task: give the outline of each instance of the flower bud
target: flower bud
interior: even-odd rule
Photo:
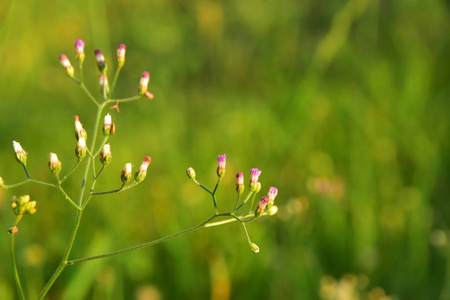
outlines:
[[[3,187],[4,186],[4,182],[1,176],[0,179],[0,187]]]
[[[18,227],[16,226],[9,228],[8,233],[13,234],[14,232],[14,234],[18,232]]]
[[[256,184],[261,173],[260,169],[254,168],[252,169],[251,170],[251,176],[249,186],[249,188],[251,192],[255,192],[257,187],[257,184]]]
[[[15,141],[13,141],[13,146],[15,154],[16,160],[21,163],[21,164],[26,165],[27,159],[27,154],[29,153],[25,152],[25,151],[19,143]]]
[[[226,163],[226,156],[225,154],[223,155],[219,155],[218,158],[218,166],[216,171],[217,175],[220,179],[225,175]]]
[[[149,78],[150,80],[149,74],[148,72],[144,72],[141,77],[138,90],[139,94],[140,95],[144,95],[148,88]]]
[[[121,178],[123,185],[127,184],[130,180],[132,175],[132,165],[131,163],[127,163],[121,173]]]
[[[189,167],[186,171],[186,173],[189,179],[195,180],[196,176],[195,170],[191,167]]]
[[[61,163],[58,158],[56,154],[54,153],[50,153],[49,160],[49,167],[51,172],[57,174],[59,174],[61,170]]]
[[[86,155],[87,149],[86,142],[84,137],[80,137],[78,140],[77,145],[75,151],[76,156],[78,157],[78,160],[82,160]]]
[[[261,215],[264,211],[266,207],[269,200],[266,196],[263,196],[260,201],[255,211],[255,216],[257,217],[261,216]]]
[[[23,195],[18,198],[14,197],[11,204],[11,208],[13,209],[15,215],[22,215],[27,213],[34,214],[36,211],[36,201],[30,201],[30,196],[28,195]]]
[[[236,190],[238,194],[238,195],[242,195],[242,194],[244,190],[244,176],[242,172],[240,172],[236,174]]]
[[[255,184],[255,188],[254,192],[255,194],[259,193],[259,192],[261,189],[261,184],[260,182],[256,182]]]
[[[267,212],[269,216],[271,216],[275,215],[278,211],[278,207],[275,205],[274,205],[268,209]]]
[[[274,187],[270,187],[268,193],[267,198],[268,196],[269,202],[268,200],[267,208],[269,209],[273,206],[275,197],[276,197],[278,193],[278,189]]]
[[[69,60],[66,55],[61,55],[60,57],[60,61],[66,72],[66,73],[69,77],[73,77],[74,75],[74,69],[71,64]]]
[[[144,180],[147,174],[147,169],[151,162],[151,158],[150,156],[146,156],[143,161],[141,165],[135,174],[135,180],[136,182],[140,182]]]
[[[103,129],[103,133],[105,136],[114,135],[115,133],[115,125],[112,121],[111,115],[108,113],[104,118]]]
[[[255,253],[255,254],[259,253],[259,248],[255,243],[251,243],[250,246],[251,251]]]
[[[82,137],[86,140],[87,139],[87,135],[86,131],[83,127],[79,120],[79,116],[77,115],[74,116],[75,124],[75,136],[77,140],[81,137]]]
[[[110,148],[110,144],[105,144],[99,156],[100,161],[105,167],[111,162],[112,158],[112,154]]]
[[[106,74],[104,76],[102,73],[99,77],[99,79],[100,91],[102,95],[103,95],[105,92],[107,97],[108,96],[110,91],[108,80]]]
[[[122,68],[123,64],[124,65],[125,60],[126,46],[124,44],[120,44],[117,50],[117,60],[118,68]]]
[[[79,39],[74,42],[75,46],[76,54],[76,58],[79,62],[81,65],[84,61],[85,57],[84,48],[85,44],[83,40]]]
[[[105,59],[101,51],[102,50],[97,49],[95,50],[95,54],[98,70],[99,68],[100,73],[104,74],[106,73],[106,69],[107,67]]]
[[[154,97],[154,95],[148,91],[147,90],[144,94],[144,96],[148,98],[149,99],[153,99]]]

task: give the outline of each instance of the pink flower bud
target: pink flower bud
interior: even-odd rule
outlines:
[[[61,170],[61,163],[58,158],[56,154],[54,153],[50,153],[49,160],[49,167],[51,172],[57,174],[59,174]]]
[[[79,116],[77,115],[74,116],[75,124],[75,136],[77,139],[77,140],[81,137],[83,137],[85,139],[87,138],[87,134],[85,130],[79,120]]]
[[[69,77],[73,77],[74,75],[74,69],[71,64],[69,60],[66,55],[61,55],[60,58],[61,65],[62,65],[66,72],[66,73]]]
[[[13,146],[15,154],[16,160],[21,163],[21,164],[26,165],[27,159],[27,154],[29,153],[25,152],[25,151],[19,143],[15,141],[13,141]]]
[[[131,163],[127,163],[121,173],[121,178],[123,185],[127,184],[130,180],[132,175],[132,165]]]
[[[86,156],[87,150],[86,142],[84,137],[80,137],[78,140],[77,145],[75,151],[75,153],[79,160],[83,159]]]
[[[100,91],[103,96],[104,92],[106,93],[106,96],[108,96],[110,90],[107,76],[102,74],[99,77],[99,79]]]
[[[269,200],[267,197],[263,196],[260,201],[255,211],[255,216],[257,217],[261,216],[261,215],[264,211],[266,207]]]
[[[74,42],[75,45],[76,55],[77,60],[82,64],[85,58],[84,48],[85,44],[83,40],[79,39]]]
[[[240,172],[236,174],[236,190],[239,195],[243,195],[242,194],[244,190],[244,176],[242,172]]]
[[[102,151],[100,153],[99,157],[100,161],[105,167],[111,162],[112,158],[112,154],[110,148],[110,144],[105,144],[103,147]]]
[[[141,77],[139,86],[138,91],[140,95],[144,95],[148,88],[148,87],[150,76],[148,72],[144,72]]]
[[[219,155],[218,158],[218,166],[216,171],[217,175],[219,178],[223,178],[223,177],[225,173],[226,165],[226,156],[225,154],[223,155]]]
[[[95,54],[98,70],[99,68],[100,73],[105,74],[106,72],[106,62],[104,57],[101,51],[102,50],[97,49],[95,50]]]
[[[270,187],[268,193],[267,198],[268,196],[269,202],[268,200],[267,208],[269,209],[273,206],[275,197],[276,197],[278,193],[278,189],[274,187]]]
[[[147,174],[147,169],[151,162],[151,158],[150,156],[146,156],[143,161],[141,165],[135,174],[135,180],[136,182],[140,182],[144,180]]]
[[[114,135],[115,133],[115,125],[112,121],[111,115],[108,113],[104,118],[103,128],[103,132],[105,136]]]
[[[196,176],[195,170],[191,167],[189,167],[186,171],[186,173],[189,179],[195,180]]]
[[[260,169],[254,168],[252,169],[251,170],[251,176],[249,186],[249,188],[251,192],[255,192],[256,188],[257,188],[256,184],[261,173]]]
[[[16,226],[9,228],[8,233],[13,234],[17,233],[18,231],[18,227]]]
[[[124,44],[120,44],[117,50],[117,62],[119,69],[120,67],[121,69],[124,64],[125,60],[126,46]]]

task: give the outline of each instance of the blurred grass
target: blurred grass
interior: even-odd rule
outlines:
[[[242,229],[235,224],[197,232],[157,246],[121,256],[67,268],[50,293],[49,299],[281,299],[337,299],[339,291],[356,299],[380,299],[381,290],[396,299],[450,299],[448,232],[450,211],[448,200],[449,164],[449,49],[449,1],[294,1],[290,0],[274,1],[94,1],[75,3],[54,0],[43,3],[28,0],[0,2],[0,113],[0,174],[7,184],[20,181],[25,175],[13,158],[11,142],[17,139],[29,153],[29,168],[34,177],[51,181],[47,166],[48,152],[56,152],[66,169],[74,163],[73,115],[78,115],[89,132],[94,112],[81,90],[66,77],[57,59],[65,52],[75,65],[73,41],[81,37],[86,43],[85,77],[89,88],[98,95],[93,49],[101,48],[112,67],[116,48],[121,43],[127,44],[127,59],[116,90],[118,97],[134,94],[142,71],[151,72],[150,88],[156,100],[121,105],[121,113],[112,112],[118,132],[111,142],[113,161],[98,184],[99,190],[118,187],[120,170],[127,161],[137,166],[145,155],[153,156],[149,177],[141,186],[126,193],[96,198],[85,214],[72,258],[113,250],[151,240],[197,224],[213,213],[209,197],[185,178],[184,170],[191,165],[205,185],[213,185],[217,154],[228,154],[227,175],[219,192],[219,207],[229,208],[234,204],[234,173],[256,167],[262,169],[263,192],[274,185],[281,190],[277,200],[280,211],[276,217],[259,220],[248,226],[253,241],[262,249],[258,256],[249,251]],[[52,190],[31,184],[10,191],[0,190],[0,226],[6,231],[14,220],[8,204],[12,195],[30,194],[38,203],[38,213],[21,221],[17,247],[26,294],[36,295],[55,269],[70,233],[74,211]],[[9,238],[0,239],[0,294],[2,299],[14,299],[15,291],[9,257]],[[76,194],[80,184],[79,174],[66,185],[70,194]]]

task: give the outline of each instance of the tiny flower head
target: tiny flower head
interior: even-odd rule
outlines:
[[[236,174],[236,190],[239,195],[243,195],[242,194],[244,190],[244,176],[242,172],[240,172]]]
[[[77,142],[77,147],[76,145],[75,153],[78,159],[81,160],[86,156],[87,149],[86,142],[84,137],[80,137]]]
[[[112,121],[111,115],[108,113],[104,118],[103,128],[103,132],[105,136],[114,135],[115,133],[115,125]]]
[[[71,64],[69,60],[66,55],[61,55],[60,58],[61,65],[62,65],[66,72],[66,73],[69,77],[73,77],[74,75],[74,69]]]
[[[110,90],[107,76],[105,75],[107,74],[101,74],[99,77],[99,81],[100,91],[103,95],[105,92],[106,96],[109,94]]]
[[[264,211],[266,207],[269,200],[266,196],[263,196],[260,201],[255,211],[255,216],[257,217],[261,216],[261,215]]]
[[[138,90],[139,94],[140,95],[144,95],[148,88],[148,87],[150,76],[148,72],[144,72],[141,77]]]
[[[130,180],[132,175],[132,165],[131,163],[127,163],[121,173],[121,178],[123,185],[127,184]]]
[[[147,169],[151,162],[151,158],[150,156],[146,156],[143,161],[139,168],[135,174],[135,180],[136,182],[140,182],[144,180],[147,174]]]
[[[99,68],[100,73],[104,74],[106,73],[106,69],[107,67],[105,59],[101,50],[97,49],[95,50],[95,54],[98,70]]]
[[[261,173],[260,169],[254,168],[252,169],[251,170],[251,174],[249,186],[250,191],[253,192],[256,190],[256,184]]]
[[[77,115],[74,116],[75,124],[75,136],[77,139],[77,140],[81,137],[83,137],[85,139],[87,138],[87,134],[85,129],[83,127],[79,120],[79,116]]]
[[[100,161],[105,167],[110,163],[112,159],[112,155],[110,147],[110,144],[105,144],[103,147],[102,151],[100,153],[99,157]]]
[[[84,48],[85,44],[83,40],[79,39],[74,42],[75,45],[76,55],[77,60],[82,64],[85,58]]]
[[[126,46],[124,44],[120,44],[117,50],[117,62],[119,69],[120,67],[121,69],[124,64],[125,60]]]
[[[23,195],[19,197],[13,197],[12,201],[11,206],[15,215],[19,216],[20,215],[27,214],[25,213],[34,214],[36,211],[36,201],[30,201],[30,196],[28,195]]]
[[[224,154],[225,155],[220,155],[219,154],[218,159],[217,176],[222,179],[225,173],[226,165],[226,155]]]
[[[13,234],[17,233],[18,231],[18,227],[16,226],[9,228],[8,233]]]
[[[57,174],[59,174],[61,170],[61,163],[58,158],[56,154],[54,153],[50,153],[49,160],[49,167],[51,172]]]
[[[258,245],[254,244],[256,243],[251,243],[249,246],[252,252],[256,253],[255,254],[259,253],[260,250],[259,249]]]
[[[268,196],[269,202],[268,200],[267,208],[269,209],[273,206],[275,197],[276,197],[278,193],[278,189],[274,187],[270,187],[268,193],[267,198]]]
[[[189,179],[195,180],[196,176],[196,174],[195,170],[191,167],[189,167],[186,171],[186,173]]]
[[[26,165],[27,159],[27,154],[29,153],[25,152],[25,151],[19,143],[15,141],[13,141],[13,146],[15,154],[16,160],[21,163],[21,164]]]

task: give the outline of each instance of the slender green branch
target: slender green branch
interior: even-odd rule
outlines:
[[[127,190],[139,184],[141,182],[133,182],[133,183],[126,186],[124,186],[124,185],[117,189],[113,190],[103,191],[97,192],[93,192],[90,194],[94,196],[97,195],[102,195],[116,193],[122,192]]]
[[[135,101],[141,98],[143,96],[139,95],[134,96],[125,98],[117,99],[110,99],[109,98],[108,103],[118,102],[121,103]]]
[[[249,199],[253,192],[249,192],[244,200],[234,211],[236,211],[240,209],[244,204],[245,206],[245,204]]]
[[[241,222],[242,225],[246,236],[249,244],[250,246],[252,243],[246,227],[245,223]]]
[[[25,179],[24,181],[17,183],[9,185],[5,185],[0,188],[6,189],[9,189],[17,187],[25,184],[30,181],[32,180],[29,178]]]
[[[82,210],[81,209],[68,195],[61,186],[60,184],[58,188],[64,196],[67,201],[78,210]]]
[[[81,160],[79,159],[78,159],[74,166],[70,169],[66,175],[60,180],[60,184],[62,183],[75,171],[79,164]]]
[[[105,145],[109,138],[109,136],[105,136],[101,144],[98,149],[93,156],[93,158],[97,157],[100,153],[102,150],[104,145]]]
[[[13,228],[11,234],[11,241],[10,245],[11,251],[11,257],[13,266],[14,276],[19,295],[20,299],[24,300],[25,298],[18,271],[17,266],[15,252],[15,242],[16,226],[22,215],[16,216],[16,220]]]
[[[114,77],[112,83],[110,93],[110,95],[112,95],[115,88],[116,84],[121,68],[121,67],[118,66],[116,69]]]
[[[88,97],[96,106],[100,106],[100,105],[97,101],[82,82],[78,82],[81,87],[85,93],[86,93]]]

